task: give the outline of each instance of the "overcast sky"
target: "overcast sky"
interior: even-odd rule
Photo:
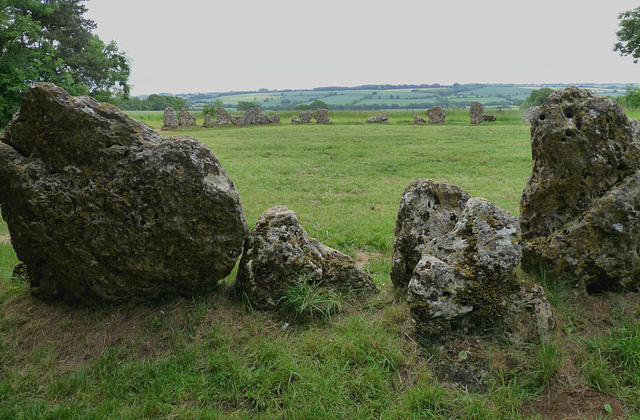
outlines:
[[[216,92],[238,90],[310,88],[324,86],[353,86],[365,84],[480,83],[640,83],[640,65],[612,50],[618,28],[618,13],[640,6],[638,0],[533,0],[399,0],[391,1],[369,0],[172,0],[89,0],[86,17],[94,20],[98,26],[95,31],[105,43],[114,39],[131,60],[133,94]]]

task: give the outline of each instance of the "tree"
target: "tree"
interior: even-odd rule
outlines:
[[[309,109],[314,110],[314,111],[318,109],[319,108],[329,109],[329,105],[324,102],[325,101],[319,100],[315,100],[310,104],[309,105]]]
[[[640,56],[640,7],[629,11],[622,12],[618,15],[620,30],[616,33],[618,41],[614,46],[613,51],[619,51],[621,56],[632,55],[634,63],[637,63]]]
[[[114,102],[117,96],[128,97],[130,88],[128,81],[130,73],[129,60],[124,53],[119,51],[114,41],[106,44],[97,36],[90,33],[95,27],[95,23],[81,16],[88,10],[81,4],[83,0],[0,0],[0,89],[3,93],[0,97],[0,127],[4,127],[19,105],[23,91],[30,85],[39,81],[52,82],[64,88],[72,95],[89,94],[103,101]]]
[[[533,106],[538,106],[543,104],[546,100],[555,90],[551,88],[540,88],[542,89],[533,90],[520,106],[521,109],[526,109]]]
[[[627,85],[625,94],[615,98],[623,107],[630,108],[640,108],[640,88],[636,87],[632,85]]]
[[[245,101],[239,101],[236,107],[238,111],[245,111],[251,108],[256,107],[261,108],[259,104],[253,102]]]

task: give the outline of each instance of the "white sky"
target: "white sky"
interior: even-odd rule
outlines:
[[[89,0],[87,16],[99,25],[95,31],[104,42],[115,41],[131,60],[132,94],[218,92],[237,90],[313,88],[323,86],[353,86],[365,84],[478,83],[640,83],[640,65],[612,50],[618,28],[618,13],[640,6],[638,0],[398,0],[392,1],[366,0]]]

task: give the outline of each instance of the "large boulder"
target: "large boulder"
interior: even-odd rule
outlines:
[[[279,294],[294,281],[303,281],[344,292],[355,291],[371,291],[376,289],[369,275],[356,265],[350,257],[311,238],[300,224],[294,212],[283,206],[276,206],[265,211],[250,232],[247,239],[234,286],[238,294],[246,297],[254,308],[265,310],[277,310]]]
[[[213,123],[214,126],[224,126],[228,125],[231,121],[231,117],[224,107],[220,106],[216,108],[216,119]]]
[[[271,119],[265,114],[261,110],[259,107],[253,107],[248,109],[245,113],[243,117],[244,121],[244,124],[251,125],[268,124],[272,123]]]
[[[614,101],[596,96],[588,90],[571,87],[554,92],[540,108],[537,118],[532,121],[531,138],[533,164],[532,175],[525,186],[520,205],[520,218],[523,234],[523,268],[538,271],[541,267],[552,276],[565,277],[594,290],[607,290],[638,283],[635,266],[636,244],[640,238],[636,227],[640,216],[636,208],[629,205],[637,199],[637,172],[640,167],[640,149],[637,136],[637,125],[627,119],[621,107]]]
[[[315,112],[314,117],[315,118],[317,123],[320,124],[330,124],[331,122],[328,114],[328,110],[323,108],[317,108]]]
[[[413,276],[413,270],[422,257],[423,249],[428,242],[451,231],[460,219],[464,208],[470,197],[467,192],[456,186],[427,179],[421,179],[413,182],[407,187],[401,198],[395,230],[395,237],[390,276],[394,285],[398,287],[406,287]]]
[[[62,89],[47,83],[39,83],[25,91],[20,109],[0,137],[0,199],[3,217],[8,224],[16,254],[26,266],[32,292],[42,297],[84,302],[99,300],[111,302],[146,299],[161,295],[181,295],[213,286],[231,272],[241,252],[247,229],[237,190],[211,150],[193,137],[163,138],[143,124],[133,120],[113,106],[88,97],[72,97]]]
[[[436,106],[431,108],[426,111],[426,115],[428,116],[430,124],[444,124],[446,121],[446,112],[442,106]]]
[[[178,125],[186,127],[195,126],[197,123],[196,117],[190,114],[186,108],[182,108],[178,115]]]
[[[163,129],[177,129],[178,127],[178,122],[174,109],[170,107],[166,107],[164,111],[163,124]]]

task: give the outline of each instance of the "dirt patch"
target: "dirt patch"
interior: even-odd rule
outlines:
[[[545,419],[551,420],[570,419],[594,419],[598,418],[619,419],[626,418],[624,407],[616,400],[612,397],[591,389],[587,389],[580,391],[565,391],[554,388],[547,388],[540,395],[530,406],[531,412],[541,416]],[[608,408],[612,409],[610,413],[606,410]]]
[[[384,255],[376,251],[369,253],[362,251],[357,251],[355,255],[355,261],[358,267],[362,267],[369,264],[371,261],[381,259]]]
[[[0,243],[9,243],[11,242],[11,238],[8,232],[3,232],[1,233],[0,234]]]

